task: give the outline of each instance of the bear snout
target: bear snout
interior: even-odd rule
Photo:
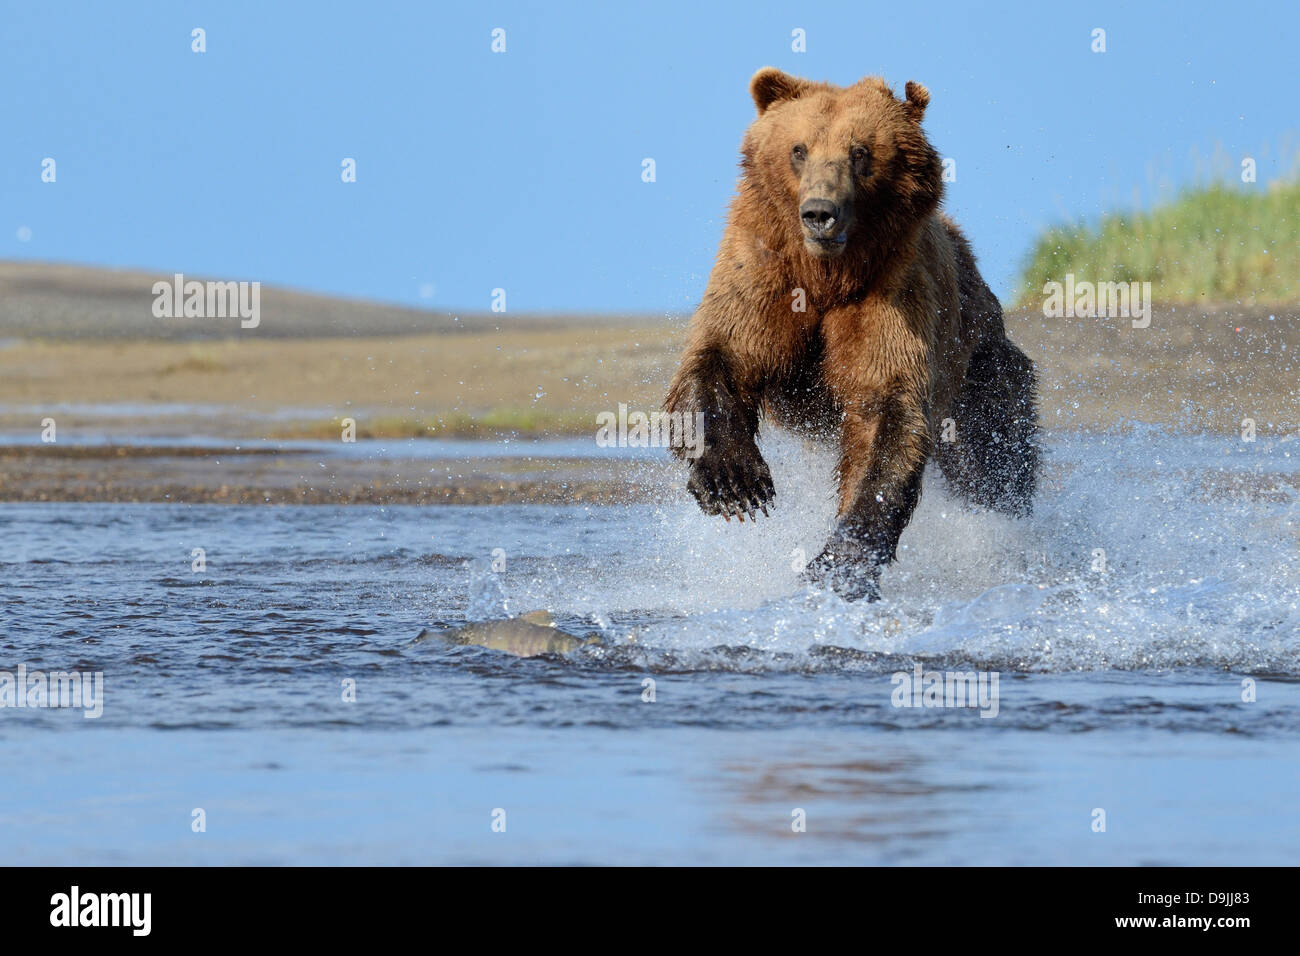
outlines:
[[[842,252],[847,241],[848,210],[830,199],[820,198],[808,198],[800,204],[800,217],[806,244],[810,252],[818,256],[836,256]]]
[[[841,217],[838,206],[832,201],[825,199],[808,199],[801,206],[801,218],[807,232],[811,237],[818,238],[825,237],[833,233]]]

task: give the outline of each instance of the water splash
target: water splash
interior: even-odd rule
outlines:
[[[1033,518],[1017,519],[972,510],[950,496],[938,472],[927,473],[922,501],[882,582],[884,601],[852,604],[800,584],[798,568],[819,549],[834,521],[832,454],[776,432],[762,441],[779,492],[771,520],[726,523],[702,515],[676,485],[661,494],[670,504],[623,510],[624,532],[613,551],[582,567],[553,564],[551,584],[535,584],[530,598],[577,613],[636,622],[642,654],[705,655],[713,648],[745,648],[774,656],[773,667],[824,659],[827,647],[886,657],[898,655],[1031,671],[1205,667],[1300,677],[1300,517],[1295,486],[1296,459],[1287,446],[1145,430],[1101,435],[1055,435],[1049,441],[1045,478]]]

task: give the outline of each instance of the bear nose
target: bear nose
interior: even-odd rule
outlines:
[[[808,199],[801,205],[801,217],[804,224],[812,234],[819,236],[824,234],[832,228],[839,217],[839,212],[835,203],[824,199]]]

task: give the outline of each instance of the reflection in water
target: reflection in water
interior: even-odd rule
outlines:
[[[989,789],[987,783],[946,781],[941,766],[930,758],[892,746],[875,749],[874,758],[844,758],[836,752],[822,761],[812,754],[799,758],[753,758],[729,761],[719,768],[719,779],[710,785],[722,784],[721,812],[727,826],[752,838],[789,839],[819,843],[873,845],[872,858],[887,859],[893,855],[915,852],[918,841],[943,841],[955,825],[951,811],[953,804],[968,805],[974,793]],[[803,832],[795,831],[797,809],[803,811]]]

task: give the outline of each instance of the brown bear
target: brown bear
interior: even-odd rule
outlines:
[[[1034,365],[1006,336],[1000,304],[983,280],[965,236],[938,208],[943,195],[942,163],[920,127],[930,93],[911,81],[900,101],[880,78],[866,78],[846,88],[805,80],[765,67],[749,83],[758,114],[743,139],[740,180],[719,252],[665,405],[667,412],[704,416],[704,451],[692,459],[688,488],[706,513],[741,517],[771,505],[776,489],[755,440],[761,418],[838,443],[839,520],[825,549],[805,569],[806,579],[832,587],[847,599],[879,597],[879,580],[918,501],[924,465],[933,454],[953,490],[970,503],[1019,516],[1029,513],[1039,459]]]

